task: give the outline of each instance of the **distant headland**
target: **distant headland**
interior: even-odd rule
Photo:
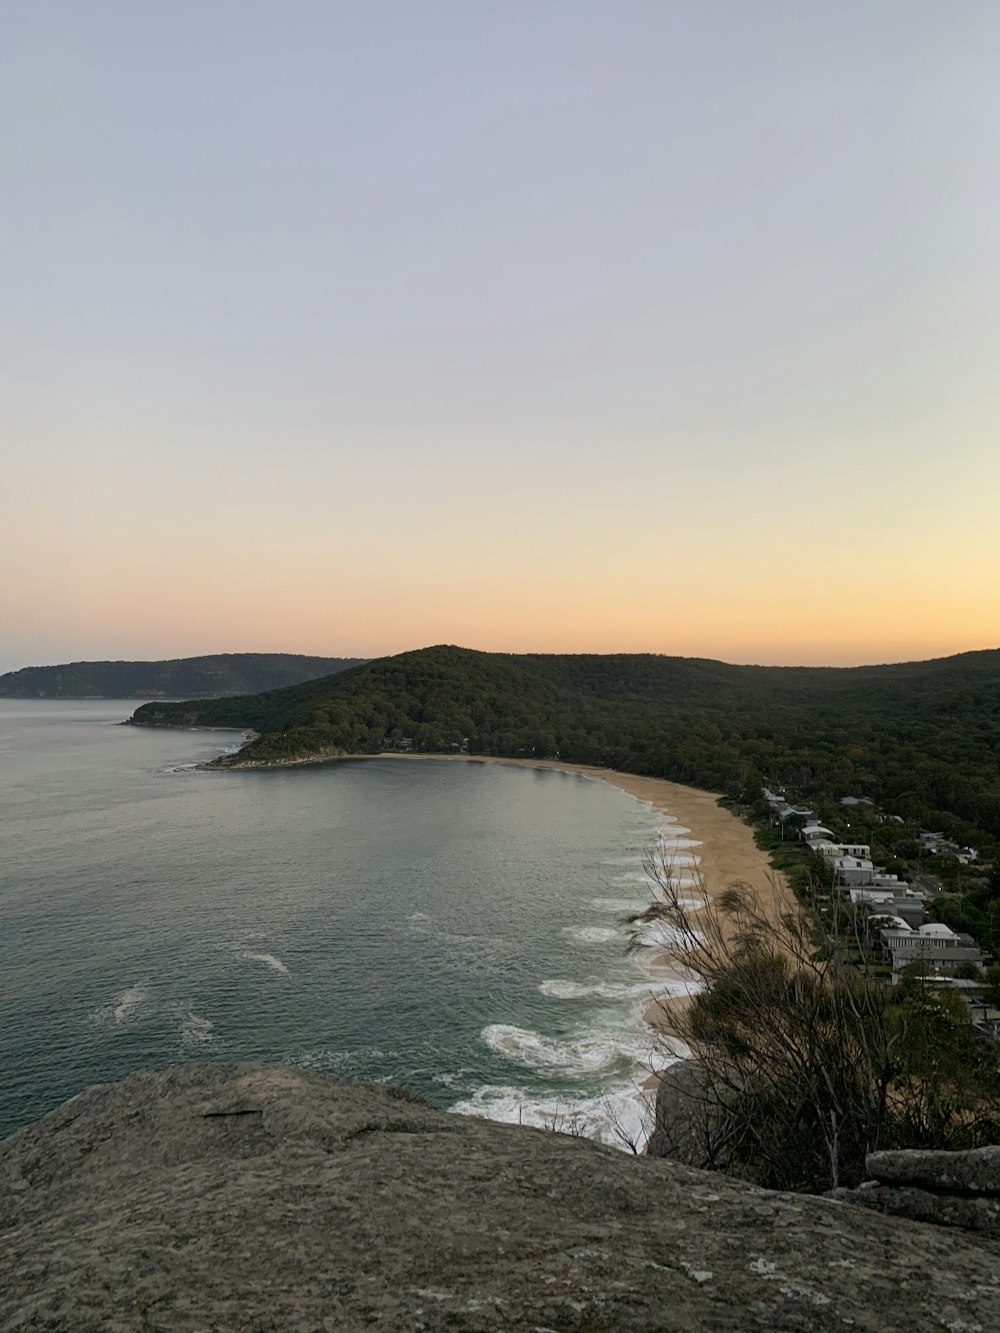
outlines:
[[[316,657],[282,653],[270,654],[242,653],[212,655],[156,661],[86,661],[47,666],[31,666],[0,675],[0,698],[104,699],[187,698],[200,699],[255,693],[292,686],[357,665],[365,659]]]

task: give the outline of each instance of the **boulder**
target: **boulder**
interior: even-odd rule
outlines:
[[[905,1223],[824,1199],[778,1194],[662,1159],[630,1156],[583,1139],[447,1114],[414,1097],[383,1087],[344,1084],[295,1069],[254,1065],[203,1065],[132,1076],[121,1084],[93,1087],[0,1145],[0,1328],[55,1333],[309,1333],[371,1329],[585,1333],[770,1331],[1000,1329],[1000,1245],[973,1233]]]
[[[830,1191],[827,1197],[875,1210],[884,1214],[945,1226],[955,1226],[1000,1237],[1000,1199],[992,1199],[984,1195],[955,1195],[907,1186],[886,1185],[873,1181],[854,1189],[841,1189]]]
[[[645,1150],[649,1156],[666,1158],[701,1168],[725,1166],[726,1162],[713,1162],[708,1143],[708,1128],[715,1120],[715,1114],[710,1108],[705,1066],[699,1060],[678,1060],[660,1073],[655,1102],[655,1123]]]
[[[872,1153],[866,1159],[866,1171],[869,1176],[883,1183],[913,1186],[929,1190],[987,1195],[1000,1197],[1000,1146],[990,1146],[972,1150],[950,1152],[923,1150],[891,1150]]]

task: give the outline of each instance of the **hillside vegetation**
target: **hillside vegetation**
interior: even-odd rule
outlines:
[[[229,762],[238,767],[395,748],[562,759],[657,776],[736,795],[766,780],[786,784],[806,799],[851,793],[871,796],[887,810],[980,845],[1000,839],[1000,650],[991,650],[924,662],[844,669],[737,666],[709,660],[646,655],[505,655],[441,645],[375,661],[303,685],[209,703],[147,704],[134,715],[137,724],[245,726],[262,733]]]
[[[243,654],[214,655],[161,661],[103,661],[27,667],[0,676],[0,697],[19,698],[201,698],[250,693],[295,685],[320,677],[325,677],[357,664],[362,659],[310,657],[292,654]]]

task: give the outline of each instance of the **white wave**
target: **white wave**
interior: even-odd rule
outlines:
[[[93,1016],[94,1021],[99,1023],[112,1022],[116,1025],[122,1025],[128,1021],[147,996],[147,986],[141,983],[126,988],[117,993],[109,1004],[97,1010]]]
[[[622,1001],[637,999],[662,1000],[695,993],[700,987],[698,982],[676,979],[662,980],[651,978],[644,981],[631,983],[590,980],[579,982],[566,979],[555,979],[542,982],[539,987],[540,992],[548,998],[567,999],[597,998]]]
[[[567,1098],[541,1097],[514,1087],[488,1086],[480,1089],[471,1097],[458,1102],[449,1109],[453,1112],[508,1123],[526,1125],[591,1138],[630,1152],[632,1142],[641,1150],[654,1124],[655,1092],[625,1084],[590,1097]]]
[[[648,922],[636,923],[635,930],[636,942],[642,947],[648,948],[669,949],[676,946],[680,940],[680,936],[676,929],[664,920],[654,919]]]
[[[659,846],[668,856],[672,851],[702,846],[703,842],[697,839],[669,836],[660,839]]]
[[[561,1040],[508,1024],[492,1024],[483,1029],[482,1039],[495,1053],[512,1062],[532,1069],[549,1072],[558,1070],[581,1074],[608,1072],[625,1064],[638,1064],[649,1066],[653,1060],[655,1040],[652,1031],[641,1027],[599,1030],[581,1034],[571,1039]]]
[[[196,1014],[190,1004],[178,1002],[175,1007],[179,1021],[180,1033],[182,1041],[185,1045],[199,1045],[208,1043],[214,1040],[214,1024],[209,1020]]]
[[[679,867],[695,867],[699,865],[701,858],[696,854],[689,852],[680,852],[674,853],[666,848],[662,857],[657,859],[657,866],[665,865],[669,871]]]
[[[420,912],[414,912],[407,917],[407,920],[412,923],[419,924],[424,924],[429,923],[431,919],[427,914]]]
[[[591,980],[580,982],[562,979],[544,980],[539,986],[540,992],[548,998],[563,999],[575,999],[591,997],[614,1000],[626,1000],[652,994],[653,986],[649,981],[633,983],[625,983],[596,980]]]
[[[648,895],[638,895],[634,898],[594,898],[590,900],[589,905],[593,910],[629,914],[641,909],[648,904],[650,900]]]
[[[562,934],[576,943],[589,944],[597,944],[623,941],[623,931],[618,927],[574,925],[562,928]]]
[[[271,953],[248,952],[240,953],[240,958],[247,961],[258,962],[274,971],[284,975],[289,975],[289,970],[286,964]]]

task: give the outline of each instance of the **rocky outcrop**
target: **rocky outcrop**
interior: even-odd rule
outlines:
[[[719,1101],[708,1080],[706,1066],[700,1061],[688,1059],[671,1064],[660,1074],[655,1104],[655,1122],[646,1150],[649,1156],[666,1158],[695,1167],[722,1169],[728,1164],[725,1160],[717,1160],[709,1139],[718,1139],[726,1117],[726,1109]]]
[[[777,1194],[667,1161],[631,1157],[582,1139],[449,1115],[404,1094],[271,1066],[190,1066],[90,1089],[0,1146],[0,1328],[7,1330],[311,1333],[315,1330],[527,1330],[583,1333],[676,1330],[988,1330],[1000,1327],[1000,1246],[978,1236],[903,1223],[822,1199]]]
[[[832,1191],[829,1197],[855,1204],[886,1214],[924,1221],[943,1226],[955,1226],[1000,1237],[1000,1147],[993,1146],[968,1151],[950,1152],[911,1150],[880,1151],[866,1157],[866,1172],[872,1177],[855,1190],[843,1189]]]
[[[873,1178],[885,1184],[909,1185],[942,1192],[1000,1197],[1000,1146],[989,1146],[973,1150],[952,1152],[909,1150],[883,1151],[869,1154],[866,1160],[866,1169]]]

